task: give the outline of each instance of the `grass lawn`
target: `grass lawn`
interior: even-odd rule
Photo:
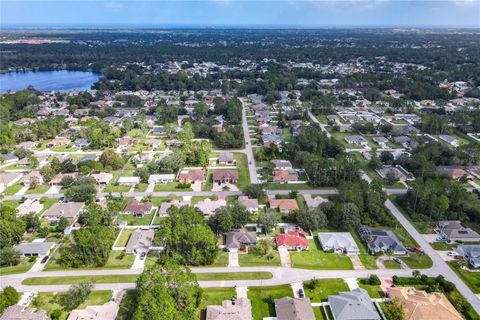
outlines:
[[[138,192],[145,192],[148,186],[148,184],[146,183],[140,183],[135,186],[135,191]]]
[[[107,185],[103,191],[104,192],[108,193],[109,192],[128,192],[131,188],[130,186],[124,185],[119,185],[121,184],[116,185],[115,183],[110,183],[112,184]]]
[[[69,145],[65,145],[67,146],[54,146],[49,149],[55,152],[74,152],[78,150],[78,149]]]
[[[73,276],[51,277],[35,277],[27,278],[23,280],[22,284],[27,285],[59,285],[78,284],[84,282],[95,283],[99,284],[114,283],[134,283],[139,275],[103,275],[101,276]]]
[[[50,258],[45,267],[44,270],[48,271],[61,270],[86,270],[90,269],[94,270],[109,269],[126,269],[130,268],[133,264],[135,257],[133,254],[126,254],[121,258],[122,251],[110,251],[109,257],[105,266],[101,267],[92,267],[70,268],[64,267],[57,263],[56,259],[60,256],[60,252],[61,248],[56,250],[51,259]]]
[[[22,189],[23,185],[19,184],[21,183],[16,183],[11,186],[10,186],[4,190],[4,194],[7,195],[13,195],[15,194]]]
[[[193,206],[206,199],[211,199],[213,201],[218,200],[218,196],[214,195],[215,196],[192,196],[191,199],[191,205]]]
[[[248,297],[251,301],[252,305],[252,314],[254,320],[261,320],[265,317],[275,317],[275,311],[274,300],[288,296],[293,298],[293,291],[289,285],[279,285],[281,286],[259,287],[249,287],[248,293]]]
[[[137,217],[133,215],[129,214],[119,214],[117,220],[120,221],[124,221],[128,223],[128,225],[150,225],[150,223],[153,217],[154,213],[153,209],[150,213],[142,217]]]
[[[242,266],[281,266],[280,259],[278,252],[274,251],[273,253],[274,255],[273,259],[269,260],[268,260],[266,256],[254,253],[243,254],[239,254],[239,265]]]
[[[31,268],[35,261],[29,262],[29,258],[21,258],[20,262],[18,265],[14,266],[0,267],[0,275],[5,275],[23,273],[27,271]]]
[[[437,240],[437,242],[429,243],[434,250],[447,251],[455,249],[458,245],[457,243],[438,242]]]
[[[55,293],[51,293],[41,292],[37,297],[32,304],[38,309],[45,310],[47,314],[51,314],[53,310],[59,309],[63,311],[59,319],[62,320],[67,319],[69,312],[63,309],[58,302],[60,295]],[[92,291],[85,301],[77,309],[82,309],[89,305],[99,305],[104,304],[110,300],[112,296],[112,291],[108,290],[101,291]]]
[[[350,291],[348,286],[343,279],[317,279],[317,284],[315,288],[311,288],[308,281],[304,282],[304,288],[306,296],[310,297],[312,302],[319,302],[326,301],[329,295],[335,295],[342,291]]]
[[[372,285],[366,284],[363,282],[367,279],[358,279],[358,281],[359,287],[365,289],[368,293],[371,298],[381,298],[385,297],[385,295],[383,291],[381,289],[380,285]]]
[[[39,212],[39,216],[40,215],[47,210],[54,204],[58,202],[58,199],[52,198],[41,198],[40,201],[43,205],[43,209]]]
[[[2,202],[2,206],[9,207],[13,209],[15,209],[19,206],[20,202],[19,200],[13,200],[9,201],[4,201]]]
[[[400,264],[392,260],[385,260],[384,259],[383,264],[386,269],[400,269]],[[403,258],[402,259],[403,261]]]
[[[234,153],[234,159],[236,160],[236,164],[239,175],[239,179],[236,185],[237,185],[239,189],[242,189],[250,184],[249,170],[248,168],[247,157],[245,154],[241,153]]]
[[[155,192],[159,192],[178,191],[193,191],[193,189],[191,188],[179,188],[177,187],[179,183],[174,181],[172,182],[171,182],[163,184],[155,184],[154,191]]]
[[[22,171],[32,170],[36,168],[30,165],[18,165],[15,163],[3,168],[2,170],[24,170]]]
[[[266,189],[275,190],[297,190],[314,189],[318,189],[320,188],[313,187],[306,183],[298,184],[283,184],[270,182],[266,184]]]
[[[212,170],[208,170],[207,173],[206,178],[206,182],[201,184],[201,191],[211,191],[213,187],[213,175]]]
[[[206,267],[227,267],[228,265],[228,252],[227,252],[220,250],[217,254],[217,255],[213,264],[206,266],[198,266],[198,269],[199,268]],[[197,265],[196,267],[192,267],[194,268],[197,268]]]
[[[365,244],[360,238],[356,230],[350,230],[350,232],[355,241],[359,248],[360,252],[360,253],[359,257],[363,265],[366,269],[372,270],[377,269],[376,262],[376,257],[368,254],[366,249]]]
[[[224,300],[230,300],[236,295],[235,288],[206,288],[202,290],[202,299],[200,303],[199,310],[200,316],[199,314],[198,319],[205,319],[206,315],[206,307],[210,305],[221,305]],[[125,320],[128,318],[120,318]],[[117,315],[117,320],[119,319]]]
[[[463,281],[473,292],[477,294],[480,293],[480,272],[472,272],[461,268],[459,262],[452,261],[454,262],[449,262],[448,264],[454,271]]]
[[[40,185],[35,188],[31,189],[28,189],[26,192],[26,194],[43,194],[47,191],[49,190],[50,186],[51,185],[45,184],[41,185]]]
[[[430,258],[427,254],[424,253],[414,254],[413,253],[408,256],[404,257],[400,257],[402,261],[404,261],[410,268],[415,269],[419,269],[430,268],[433,264],[432,260]]]
[[[290,254],[293,267],[298,268],[306,269],[325,270],[352,270],[353,266],[350,258],[345,255],[334,253],[327,253],[323,251],[315,238],[309,240],[309,250],[305,251],[297,252],[291,252]]]
[[[131,234],[133,233],[134,229],[123,229],[120,236],[115,244],[115,246],[119,247],[123,247],[126,246]]]
[[[167,201],[178,200],[180,201],[182,198],[183,197],[176,196],[170,195],[172,196],[164,197],[153,197],[152,196],[151,201],[153,205],[153,206],[160,207],[162,203]]]
[[[196,273],[197,281],[216,281],[220,279],[223,280],[261,280],[270,279],[274,276],[269,272],[227,272],[223,273]]]

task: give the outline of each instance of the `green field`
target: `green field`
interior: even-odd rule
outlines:
[[[383,264],[386,269],[399,269],[401,268],[400,264],[392,260],[385,260],[384,259]]]
[[[49,190],[50,186],[51,185],[45,184],[41,185],[40,185],[35,188],[31,189],[28,189],[26,192],[26,194],[43,194]]]
[[[316,238],[309,240],[309,250],[296,252],[291,252],[290,255],[293,267],[298,268],[304,269],[327,270],[352,270],[353,268],[352,262],[348,256],[335,253],[328,253],[323,251],[320,246]]]
[[[162,184],[155,184],[154,191],[155,192],[159,192],[178,191],[193,191],[193,189],[191,188],[178,188],[178,182],[173,181],[173,182],[166,183]]]
[[[36,308],[43,310],[47,312],[47,314],[51,314],[54,310],[58,309],[63,310],[59,320],[65,320],[68,316],[69,312],[63,309],[61,305],[57,302],[60,295],[55,293],[51,293],[41,292],[37,296],[32,303]],[[104,304],[110,300],[112,296],[112,291],[108,290],[102,291],[92,291],[85,301],[77,309],[83,309],[90,305],[99,305]]]
[[[273,259],[269,260],[268,260],[266,256],[254,253],[243,254],[239,254],[239,265],[242,266],[281,266],[279,254],[275,250]]]
[[[20,262],[18,265],[14,266],[0,267],[0,275],[5,275],[23,273],[27,271],[33,266],[34,262],[35,261],[29,262],[29,258],[21,258]]]
[[[104,192],[113,192],[111,193],[119,192],[117,193],[124,192],[128,192],[131,188],[130,186],[117,184],[115,183],[109,183],[111,184],[107,185],[103,191]]]
[[[335,295],[343,291],[350,291],[348,286],[343,279],[317,279],[317,285],[313,288],[310,287],[309,281],[304,282],[304,288],[306,296],[310,297],[312,302],[319,302],[326,301],[329,295]]]
[[[473,292],[477,294],[480,293],[480,272],[474,272],[466,270],[461,268],[461,266],[459,262],[453,261],[454,262],[449,262],[448,264],[454,271],[463,281]]]
[[[149,213],[142,217],[137,217],[133,215],[129,214],[119,214],[117,220],[118,221],[124,221],[128,223],[128,225],[138,226],[145,225],[149,225],[152,220],[154,215],[154,211],[153,210]]]
[[[239,175],[239,179],[236,185],[241,189],[242,189],[250,184],[250,179],[248,165],[247,161],[247,157],[245,154],[241,153],[234,153],[234,159],[236,160],[236,164]]]
[[[358,281],[359,287],[365,289],[368,293],[371,298],[383,298],[385,295],[383,291],[381,289],[380,285],[372,285],[366,284],[363,282],[367,279],[358,279]]]
[[[275,311],[274,300],[288,296],[293,298],[293,291],[289,285],[279,285],[281,286],[259,287],[248,287],[248,297],[251,301],[252,305],[252,314],[254,320],[261,320],[265,317],[275,317]]]
[[[22,189],[23,185],[19,184],[21,183],[16,183],[6,188],[3,192],[6,195],[13,195],[15,194]]]
[[[131,234],[136,230],[134,229],[123,229],[120,236],[115,244],[116,247],[122,247],[126,246]]]

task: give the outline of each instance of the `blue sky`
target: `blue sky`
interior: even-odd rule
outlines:
[[[15,25],[26,26],[136,26],[178,26],[182,25],[203,26],[213,25],[250,26],[295,26],[299,27],[356,26],[397,26],[480,27],[480,0],[346,0],[337,1],[321,0],[208,0],[186,1],[176,0],[172,1],[152,0],[148,1],[136,0],[85,0],[81,1],[67,0],[44,1],[36,0],[0,0],[0,20],[3,27]]]

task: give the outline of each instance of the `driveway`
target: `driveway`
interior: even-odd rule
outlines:
[[[195,182],[192,184],[191,185],[192,190],[195,192],[201,192],[202,190],[201,191],[202,187],[201,189],[202,185],[201,182],[197,182],[199,181]]]
[[[146,257],[142,260],[140,258],[140,254],[136,254],[135,257],[134,263],[132,265],[131,269],[139,269],[143,270],[145,265]]]
[[[228,266],[231,267],[239,267],[239,261],[238,254],[238,250],[231,250],[233,251],[229,251],[229,259]]]
[[[236,287],[236,298],[244,298],[248,299],[248,287],[242,286],[240,287]]]
[[[352,255],[348,255],[348,256],[352,262],[353,266],[355,270],[364,270],[365,268],[362,263],[358,255],[350,254]]]
[[[46,194],[58,194],[61,189],[61,186],[52,186],[47,190]]]
[[[227,187],[229,191],[239,191],[238,187],[236,185],[229,183],[225,183],[217,184],[219,183],[214,183],[212,187],[212,192],[214,192],[223,191],[225,187]]]
[[[281,262],[282,267],[286,267],[289,268],[292,266],[289,252],[287,249],[283,248],[279,248],[279,250],[278,250]]]
[[[300,297],[299,294],[300,289],[304,290],[303,289],[303,283],[301,282],[296,282],[291,284],[292,290],[295,298],[299,298]]]
[[[359,287],[358,283],[357,278],[345,278],[344,280],[345,282],[348,286],[350,291],[355,289],[359,288]]]

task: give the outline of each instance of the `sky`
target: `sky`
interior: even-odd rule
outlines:
[[[36,0],[0,0],[0,27],[25,26],[39,27],[46,26],[58,27],[65,26],[116,27],[121,26],[130,27],[141,26],[145,27],[194,26],[230,26],[247,27],[251,26],[266,27],[390,27],[406,26],[427,27],[480,27],[480,0],[301,0],[200,0],[192,1],[172,0],[168,1],[160,0],[50,0],[46,1]]]

